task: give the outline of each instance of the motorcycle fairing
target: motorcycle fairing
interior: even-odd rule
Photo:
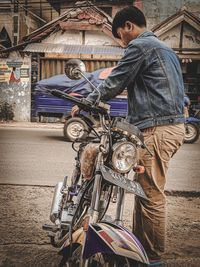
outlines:
[[[83,245],[84,240],[84,236],[85,232],[84,233],[83,228],[79,228],[79,229],[75,231],[72,235],[72,243],[76,243],[82,245]],[[64,243],[63,244],[60,250],[61,251],[65,248],[69,246],[70,244],[69,234],[68,237]]]
[[[138,239],[131,233],[126,229],[121,226],[106,222],[100,222],[102,223],[90,224],[87,232],[84,232],[82,228],[78,229],[77,231],[73,233],[72,238],[72,243],[77,243],[84,246],[83,251],[83,258],[87,259],[93,255],[97,253],[115,254],[120,256],[129,258],[142,263],[148,264],[149,262],[147,255],[144,249]],[[68,239],[62,246],[61,250],[68,249],[70,243]],[[86,239],[84,244],[85,233],[86,235]]]
[[[149,262],[147,255],[144,249],[138,239],[131,233],[126,229],[118,225],[106,222],[100,222],[102,223],[91,224],[87,233],[83,251],[83,257],[87,259],[91,256],[97,253],[103,253],[114,254],[132,259],[136,261],[148,264]]]
[[[83,255],[83,258],[88,258],[98,252],[109,254],[113,254],[113,252],[109,247],[105,246],[105,244],[102,239],[98,236],[90,225],[88,229],[87,234],[86,233],[83,229],[84,228],[80,228],[75,232],[73,233],[72,238],[72,245],[77,244],[84,246],[84,249],[85,255]],[[59,252],[61,255],[64,250],[65,252],[66,253],[70,248],[70,243],[69,236],[62,246]],[[94,242],[95,246],[94,247],[93,243],[91,247],[88,247]],[[86,236],[86,241],[84,245],[84,239]]]

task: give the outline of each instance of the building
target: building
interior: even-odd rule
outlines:
[[[185,91],[190,98],[192,104],[197,104],[200,100],[200,37],[200,19],[191,12],[188,11],[186,7],[184,7],[175,14],[171,16],[157,25],[152,29],[158,37],[174,50],[175,50],[180,60],[183,76],[185,87]]]
[[[38,80],[50,77],[57,74],[64,73],[65,62],[70,58],[81,58],[85,63],[88,71],[92,71],[99,68],[116,65],[123,52],[119,42],[113,38],[111,31],[112,19],[108,14],[89,2],[84,1],[71,8],[58,17],[38,29],[27,35],[22,39],[22,43],[15,46],[9,47],[1,51],[0,74],[0,86],[1,84],[0,96],[10,102],[14,103],[15,115],[15,120],[28,120],[27,112],[30,114],[31,96],[31,84],[33,84]],[[16,76],[22,79],[12,78]]]
[[[40,27],[35,29],[24,25],[24,32],[29,33],[24,36],[19,34],[21,42],[16,44],[14,40],[14,35],[10,37],[10,31],[6,30],[11,43],[16,45],[11,47],[7,45],[0,52],[0,97],[6,99],[15,105],[15,120],[30,120],[31,94],[31,86],[37,81],[58,74],[64,73],[65,62],[70,58],[79,58],[85,62],[88,71],[92,71],[99,68],[112,66],[116,64],[123,52],[120,42],[112,37],[111,28],[112,22],[112,18],[118,10],[126,5],[130,5],[133,1],[120,1],[83,1],[75,3],[75,1],[28,1],[29,17]],[[193,103],[197,103],[199,94],[199,37],[200,32],[199,25],[200,4],[196,0],[188,1],[189,10],[186,9],[180,10],[182,1],[175,1],[170,5],[162,1],[145,1],[137,0],[133,3],[143,10],[147,16],[147,20],[149,27],[154,26],[153,31],[165,42],[177,52],[181,63],[187,92],[189,92],[192,99]],[[41,13],[38,8],[39,4],[44,6]],[[20,12],[25,13],[24,6],[20,8]],[[47,23],[42,22],[42,20],[47,21]]]
[[[3,47],[7,48],[13,45],[14,46],[21,42],[22,38],[26,35],[30,33],[50,21],[54,18],[59,16],[59,14],[51,5],[48,1],[44,0],[34,1],[36,0],[20,0],[22,1],[14,0],[0,0],[0,35],[1,37],[2,30],[6,31],[8,37],[10,41],[10,45],[7,44]],[[0,45],[2,43],[0,37]]]
[[[22,39],[22,37],[28,34],[39,27],[43,25],[48,21],[52,20],[53,16],[58,16],[58,13],[47,1],[43,0],[39,2],[32,0],[24,0],[20,1],[16,0],[0,0],[0,50],[9,49],[11,46],[16,48],[5,54],[0,59],[0,99],[8,102],[13,105],[15,117],[14,119],[18,121],[26,121],[30,120],[31,100],[31,61],[30,57],[19,52],[17,48]]]

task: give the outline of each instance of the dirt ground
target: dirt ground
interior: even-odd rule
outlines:
[[[42,229],[42,225],[49,222],[49,215],[53,192],[53,188],[47,187],[17,186],[0,185],[0,267],[46,267],[57,266],[60,258],[55,249],[50,246],[48,237]],[[165,256],[166,266],[175,267],[200,267],[200,198],[196,197],[187,197],[167,196],[168,215],[167,236],[167,247]],[[133,201],[133,196],[128,194],[126,200],[125,217],[125,225],[131,228],[132,209],[130,208]],[[112,204],[111,213],[113,208],[115,204]]]

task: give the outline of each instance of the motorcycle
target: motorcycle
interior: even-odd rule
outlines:
[[[199,109],[195,110],[196,109],[191,108],[189,113],[190,115],[187,119],[186,117],[185,128],[185,134],[184,143],[192,143],[196,142],[199,138],[200,130],[199,131],[200,121],[200,111]]]
[[[147,198],[140,184],[134,180],[128,178],[129,172],[134,168],[136,176],[138,168],[138,153],[139,149],[149,149],[145,146],[143,136],[139,129],[122,118],[116,117],[111,120],[109,113],[109,105],[101,103],[98,98],[97,104],[93,105],[87,101],[79,99],[57,90],[51,90],[49,93],[60,98],[69,100],[80,107],[79,108],[87,112],[93,113],[99,116],[101,129],[98,133],[91,125],[87,125],[94,134],[94,136],[91,140],[80,143],[77,149],[75,141],[72,146],[76,152],[75,167],[69,184],[67,175],[63,182],[59,182],[55,188],[50,215],[50,220],[54,224],[44,225],[42,229],[47,230],[52,245],[58,248],[62,258],[59,266],[76,267],[101,267],[105,266],[110,267],[131,267],[147,266],[149,263],[148,257],[143,247],[135,235],[123,226],[123,213],[125,197],[126,192],[134,194],[147,200]],[[71,60],[67,62],[66,73],[71,79],[77,79],[84,76],[82,64],[77,60]],[[115,215],[114,219],[106,214],[111,200],[112,200],[113,187],[117,187],[117,195]]]

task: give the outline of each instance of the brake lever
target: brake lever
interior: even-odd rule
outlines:
[[[109,114],[110,112],[110,105],[106,103],[104,103],[100,101],[98,104],[98,107],[103,109],[107,111]]]
[[[85,98],[82,98],[80,101],[84,104],[92,108],[92,109],[96,109],[96,110],[100,109],[103,110],[108,113],[110,112],[110,105],[102,102],[100,101],[94,103],[96,104],[94,104],[90,101]]]

